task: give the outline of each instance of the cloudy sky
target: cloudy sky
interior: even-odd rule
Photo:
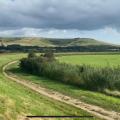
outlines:
[[[34,37],[50,37],[69,38],[80,37],[93,38],[104,41],[109,42],[120,44],[120,0],[0,0],[0,36],[9,37],[17,36]]]

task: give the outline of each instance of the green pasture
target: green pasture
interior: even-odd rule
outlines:
[[[120,55],[118,54],[114,54],[112,55],[73,55],[59,56],[58,58],[60,62],[63,62],[75,65],[81,65],[83,64],[95,66],[104,67],[108,66],[109,67],[116,66],[120,65]]]
[[[20,115],[87,115],[89,114],[79,109],[73,107],[50,99],[41,95],[39,95],[29,89],[17,84],[17,83],[13,82],[3,76],[2,71],[2,66],[9,62],[14,60],[19,59],[25,56],[25,54],[1,54],[0,57],[0,70],[1,68],[0,75],[0,120],[12,120],[16,119]],[[120,110],[120,98],[115,97],[103,94],[98,92],[94,92],[86,90],[70,85],[64,84],[60,82],[37,76],[26,73],[25,73],[19,69],[18,63],[13,65],[9,66],[8,70],[15,74],[19,77],[30,81],[35,83],[43,87],[60,92],[67,95],[71,96],[87,103],[99,106],[112,111],[116,111],[119,112]],[[120,61],[120,55],[118,54],[114,55],[111,54],[107,55],[70,55],[58,56],[57,59],[61,62],[63,62],[75,65],[79,65],[84,64],[93,65],[98,67],[111,66],[115,66],[119,65]]]
[[[73,97],[81,100],[87,103],[99,106],[109,110],[116,111],[120,111],[120,99],[116,97],[108,96],[110,95],[105,95],[105,94],[93,91],[83,90],[80,88],[70,85],[66,84],[56,81],[45,78],[38,76],[33,75],[31,74],[25,73],[19,69],[19,68],[18,64],[11,65],[9,69],[11,69],[10,71],[17,75],[17,76],[26,80],[28,80],[40,85],[40,86],[57,91],[58,91],[67,95],[69,95]],[[65,56],[59,57],[59,59],[61,62],[65,62],[74,64],[78,64],[80,63],[79,61],[80,57],[81,59],[86,58],[86,59],[82,62],[89,64],[90,59],[88,60],[87,58],[91,58],[90,57],[90,55],[73,55],[69,56]],[[97,61],[93,63],[96,63],[96,65],[101,66],[101,64],[104,66],[108,64],[103,62],[106,57],[106,59],[109,58],[102,55],[91,55],[91,57],[93,57],[100,61],[100,57],[102,60],[100,65],[100,63]],[[119,57],[119,55],[111,55],[107,55],[111,58],[117,58],[117,56]],[[76,63],[72,63],[72,61],[77,61]],[[117,65],[115,63],[115,61],[113,65]],[[92,63],[92,60],[91,61]]]
[[[18,54],[0,54],[0,120],[19,120],[21,116],[32,115],[89,115],[89,114],[82,110],[57,101],[55,101],[47,97],[41,95],[37,93],[14,82],[4,76],[2,72],[2,67],[9,62],[12,61],[19,59],[25,56],[25,54],[20,54],[16,53]],[[23,75],[22,73],[21,75]],[[95,119],[97,119],[96,117]]]

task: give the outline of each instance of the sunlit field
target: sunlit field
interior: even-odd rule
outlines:
[[[80,65],[85,64],[95,66],[105,67],[106,66],[110,67],[112,66],[116,66],[120,65],[120,55],[67,55],[69,56],[65,55],[67,56],[61,56],[58,58],[60,62],[62,62],[69,63],[75,65]]]

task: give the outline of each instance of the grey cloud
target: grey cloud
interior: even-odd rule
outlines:
[[[70,29],[89,30],[100,29],[108,26],[111,27],[119,28],[120,26],[120,14],[119,16],[120,10],[120,1],[118,0],[1,0],[0,3],[0,27],[5,28],[13,27],[14,28],[18,27],[19,28],[25,27],[42,28],[47,28],[66,29]]]

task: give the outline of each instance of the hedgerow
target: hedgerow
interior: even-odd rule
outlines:
[[[68,84],[74,85],[85,89],[97,91],[104,91],[105,89],[116,90],[120,90],[120,66],[114,68],[110,67],[100,68],[92,67],[87,65],[83,65],[79,66],[79,65],[76,66],[64,63],[61,63],[55,59],[53,54],[49,53],[48,53],[41,56],[37,56],[34,54],[29,54],[27,58],[24,58],[20,60],[20,68],[30,73],[37,75],[42,76],[55,80]]]

